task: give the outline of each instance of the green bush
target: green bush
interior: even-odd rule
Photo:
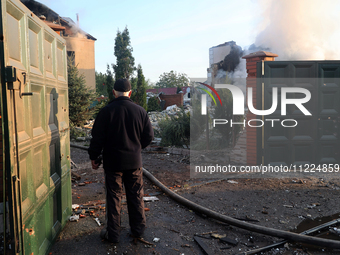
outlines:
[[[184,145],[189,146],[190,140],[190,113],[185,113],[183,109],[178,113],[178,116],[171,116],[159,122],[160,131],[161,139],[161,145],[164,146],[182,146]]]

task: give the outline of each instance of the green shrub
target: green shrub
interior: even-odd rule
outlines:
[[[190,113],[185,113],[183,109],[178,113],[178,116],[171,116],[159,122],[160,131],[161,139],[162,137],[161,144],[163,146],[182,146],[184,145],[189,146],[190,140]]]

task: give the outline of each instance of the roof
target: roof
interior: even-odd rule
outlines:
[[[256,57],[278,57],[278,55],[270,52],[262,51],[256,51],[258,52],[254,52],[242,57],[244,59]]]
[[[158,94],[162,92],[166,95],[171,95],[176,94],[177,90],[177,87],[172,87],[174,88],[160,88],[150,89],[146,89],[146,92],[151,92],[155,94]],[[187,92],[187,88],[190,88],[188,87],[182,87],[183,94],[186,94]]]
[[[86,36],[88,38],[86,39],[96,40],[98,40],[91,35],[87,33],[78,27],[77,26],[77,25],[71,18],[67,17],[60,17],[60,21],[63,22],[65,22],[68,26],[73,28],[77,28],[78,32]]]
[[[45,23],[51,28],[55,31],[61,31],[65,30],[65,27],[55,23],[48,21],[44,20]]]

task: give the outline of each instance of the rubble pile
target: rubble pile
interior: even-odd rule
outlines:
[[[181,110],[181,108],[176,105],[171,105],[173,106],[169,106],[164,110],[160,112],[154,111],[148,113],[150,120],[152,125],[155,130],[159,130],[159,124],[158,126],[159,121],[163,120],[171,116],[177,116],[178,114]],[[191,106],[185,106],[184,109],[185,113],[187,113],[191,111]]]

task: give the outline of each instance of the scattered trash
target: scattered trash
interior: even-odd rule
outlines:
[[[94,219],[99,226],[101,226],[101,224],[98,218],[96,218]]]
[[[268,210],[267,212],[263,207],[262,214],[268,214]]]
[[[75,173],[72,171],[71,172],[72,179],[73,178],[77,180],[80,180],[81,178],[81,176],[79,174]]]
[[[227,182],[233,184],[238,184],[238,182],[232,180],[228,180]]]
[[[339,229],[335,227],[334,228],[330,228],[329,231],[330,232],[336,235],[340,236],[340,229]]]
[[[182,244],[181,247],[186,247],[190,248],[191,246],[188,244]]]
[[[149,196],[151,197],[143,197],[143,200],[147,202],[152,201],[152,202],[160,200],[158,198],[154,196]]]
[[[71,165],[72,166],[75,168],[78,168],[78,166],[74,163],[72,159],[70,159]]]
[[[218,239],[220,239],[226,237],[226,234],[221,235],[219,234],[213,233],[212,232],[211,237]]]
[[[318,203],[312,203],[312,204],[307,206],[308,209],[312,209],[317,206],[320,206],[322,204]]]
[[[199,245],[199,246],[205,253],[205,254],[209,255],[213,255],[215,254],[199,237],[195,236],[194,237],[195,242]]]
[[[160,241],[160,238],[156,238],[156,237],[152,240],[157,243],[158,242]]]
[[[211,236],[205,236],[197,234],[195,234],[195,236],[207,239],[211,239]]]
[[[220,248],[221,250],[233,248],[230,246],[225,246],[227,247],[222,247]]]
[[[219,240],[224,243],[227,243],[231,245],[235,246],[239,243],[237,242],[239,241],[225,237],[221,238]]]
[[[144,211],[150,211],[150,209],[148,208],[144,208]]]
[[[69,219],[69,221],[74,222],[78,222],[79,218],[79,215],[73,215],[75,216],[71,216]]]
[[[201,234],[201,235],[205,235],[215,233],[218,231],[209,231],[211,232],[206,232]]]
[[[283,224],[287,224],[288,222],[281,220],[279,220],[279,223]]]
[[[78,183],[78,186],[85,186],[87,184],[83,183]]]
[[[284,207],[289,208],[293,208],[293,206],[291,205],[283,205]]]
[[[80,207],[79,204],[72,204],[72,209],[74,210]]]

